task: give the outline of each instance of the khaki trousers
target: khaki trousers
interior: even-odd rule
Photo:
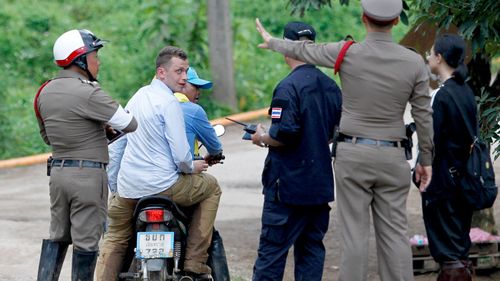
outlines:
[[[208,174],[202,173],[200,174],[180,175],[178,181],[171,187],[165,191],[159,194],[169,196],[176,203],[181,206],[189,206],[197,204],[192,217],[188,235],[186,254],[184,268],[194,272],[201,271],[206,267],[206,263],[208,256],[207,251],[210,245],[214,223],[221,194],[220,188],[215,178]],[[133,234],[133,213],[138,200],[123,198],[117,195],[113,199],[108,211],[108,217],[109,221],[108,230],[105,235],[97,263],[96,272],[96,276],[97,280],[108,281],[116,280],[122,268],[124,256],[125,256],[129,240]]]
[[[341,261],[339,277],[339,281],[367,281],[368,253],[368,243],[370,231],[370,209],[372,214],[376,240],[379,273],[381,281],[402,281],[413,280],[412,255],[407,232],[406,201],[410,186],[410,167],[405,158],[404,148],[388,147],[340,142],[337,148],[337,156],[334,164],[337,190],[337,204],[341,234]]]
[[[107,201],[108,193],[108,184],[106,170],[103,168],[91,168],[69,167],[53,166],[51,171],[50,182],[50,200],[51,204],[50,239],[54,241],[73,243],[73,247],[81,251],[97,251],[99,241],[102,235],[106,218]]]

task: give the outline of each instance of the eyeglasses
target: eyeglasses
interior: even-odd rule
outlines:
[[[429,50],[425,52],[425,58],[429,58],[431,55],[432,54],[430,50]]]

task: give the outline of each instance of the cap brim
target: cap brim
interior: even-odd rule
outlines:
[[[191,79],[186,81],[192,84],[197,86],[202,89],[210,89],[212,86],[212,82],[210,82],[210,81],[198,78],[194,79]]]

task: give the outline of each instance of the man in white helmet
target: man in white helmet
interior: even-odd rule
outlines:
[[[125,111],[121,106],[102,90],[96,80],[99,68],[98,50],[106,43],[87,30],[71,30],[59,36],[54,45],[54,58],[57,65],[63,68],[58,75],[41,86],[35,98],[34,107],[42,138],[53,150],[52,156],[48,161],[48,175],[50,175],[50,192],[51,210],[50,239],[43,240],[37,281],[49,281],[58,280],[63,261],[69,244],[73,243],[72,280],[92,280],[98,249],[98,243],[103,231],[106,215],[108,193],[106,167],[108,160],[108,151],[106,131],[121,130],[125,132],[133,132],[137,127],[137,123],[133,116]]]

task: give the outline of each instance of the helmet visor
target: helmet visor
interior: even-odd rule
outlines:
[[[87,52],[91,52],[96,50],[104,46],[104,44],[108,42],[108,41],[97,38],[93,33],[87,30],[80,30],[80,33],[85,46],[87,48]]]

